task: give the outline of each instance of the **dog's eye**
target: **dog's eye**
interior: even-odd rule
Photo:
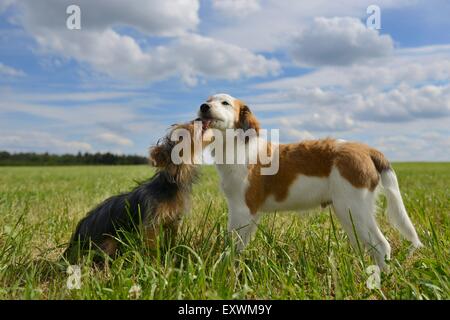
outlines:
[[[226,106],[230,105],[227,101],[223,101],[222,104],[224,105],[228,105]]]

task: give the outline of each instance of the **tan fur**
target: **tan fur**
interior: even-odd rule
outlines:
[[[383,155],[382,153],[364,144],[351,142],[340,144],[336,153],[335,164],[342,176],[348,180],[352,185],[358,188],[366,188],[372,191],[376,188],[380,180],[379,173],[384,170],[390,167],[389,163]]]
[[[256,118],[245,103],[240,100],[236,100],[235,103],[235,109],[237,122],[235,125],[236,128],[245,129],[243,130],[254,129],[258,134],[260,129],[260,125],[257,119]]]
[[[349,142],[339,143],[332,139],[325,139],[321,140],[313,140],[292,144],[280,144],[279,149],[279,172],[274,175],[260,175],[261,164],[249,165],[249,186],[246,192],[246,204],[254,215],[269,196],[273,194],[275,201],[282,202],[288,195],[291,184],[297,179],[298,175],[302,175],[318,177],[329,177],[333,166],[337,167],[342,176],[357,188],[366,188],[373,191],[379,183],[379,173],[383,170],[389,168],[389,163],[381,153],[364,144]]]
[[[173,224],[161,226],[155,225],[145,227],[145,245],[150,249],[156,249],[158,242],[161,243],[167,241],[173,244],[178,231],[178,223]],[[162,230],[161,234],[162,238],[159,238],[160,230]]]
[[[158,243],[158,235],[160,235],[160,230],[163,230],[164,240],[174,241],[182,215],[187,210],[187,197],[179,195],[175,201],[169,202],[164,202],[159,204],[154,216],[151,220],[144,223],[145,235],[145,242],[148,247],[152,249],[156,248],[156,244]]]
[[[155,215],[152,220],[152,223],[156,224],[169,225],[179,221],[181,217],[181,213],[186,212],[190,204],[188,200],[189,196],[188,194],[178,193],[176,199],[173,201],[160,203],[156,209]]]
[[[112,256],[116,253],[118,246],[118,244],[116,240],[112,238],[108,238],[102,242],[101,247],[100,249],[107,254],[107,255]]]

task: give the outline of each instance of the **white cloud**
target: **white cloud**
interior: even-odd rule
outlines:
[[[95,138],[100,142],[103,143],[110,145],[129,146],[131,146],[134,144],[130,139],[126,138],[114,133],[108,132],[98,134]]]
[[[177,69],[179,70],[185,81],[189,83],[193,79],[200,77],[219,79],[230,79],[230,80],[248,77],[263,76],[279,73],[280,65],[276,60],[268,60],[264,56],[255,54],[246,49],[242,48],[209,38],[196,35],[189,35],[191,36],[181,38],[176,45],[170,48],[162,49],[159,54],[169,59],[173,65],[178,65]]]
[[[87,62],[96,69],[113,77],[144,81],[155,81],[179,75],[186,84],[194,85],[199,77],[218,79],[235,79],[242,77],[264,76],[278,72],[279,68],[278,62],[274,60],[268,60],[261,55],[257,55],[247,50],[212,39],[196,35],[185,35],[166,46],[160,46],[149,52],[144,52],[132,37],[120,35],[110,29],[100,33],[89,32],[75,33],[68,31],[49,33],[38,37],[38,41],[43,48],[58,52],[68,57],[72,57],[80,61]]]
[[[309,87],[293,86],[288,88],[278,88],[277,91],[263,94],[256,96],[250,97],[250,103],[255,105],[258,110],[263,110],[267,111],[271,108],[274,110],[278,110],[311,108],[344,102],[347,101],[343,95],[337,92],[326,89],[322,89],[321,87]]]
[[[72,58],[82,63],[86,63],[95,69],[114,78],[148,82],[161,80],[173,77],[179,77],[189,85],[195,85],[199,78],[232,80],[243,77],[265,76],[279,71],[279,63],[275,60],[271,60],[245,49],[221,41],[191,33],[198,22],[198,0],[158,1],[132,1],[133,3],[118,1],[82,1],[78,3],[81,8],[82,21],[81,30],[68,30],[65,26],[65,8],[67,1],[52,0],[42,4],[35,1],[20,2],[21,13],[17,19],[36,40],[42,53],[56,53],[68,59]],[[164,38],[166,44],[143,49],[135,37],[119,33],[114,27],[125,25],[153,36],[177,36],[173,38]]]
[[[291,36],[294,32],[298,31],[307,26],[312,22],[312,17],[327,17],[325,18],[348,16],[362,18],[366,17],[366,9],[369,5],[374,4],[374,0],[345,0],[339,1],[319,0],[309,1],[287,0],[265,0],[261,5],[259,10],[253,12],[243,19],[238,19],[227,21],[220,20],[220,23],[212,23],[209,30],[207,30],[207,35],[251,50],[260,52],[271,51],[288,48],[291,42]],[[408,6],[417,2],[416,0],[377,0],[376,4],[383,10]]]
[[[23,102],[6,99],[0,102],[0,113],[16,112],[20,112],[39,117],[61,121],[66,125],[73,124],[93,125],[99,122],[120,123],[126,121],[131,121],[137,118],[136,114],[132,112],[133,107],[114,104],[98,104],[94,103],[90,104],[65,107],[61,105],[51,105]]]
[[[374,141],[373,146],[385,152],[391,159],[395,159],[397,161],[409,161],[413,160],[418,161],[448,161],[450,156],[448,150],[450,150],[450,135],[436,132],[423,132],[416,135],[411,135],[407,133],[403,134],[386,136],[381,136]]]
[[[293,128],[287,128],[289,129],[282,130],[281,134],[285,137],[286,135],[288,140],[298,141],[303,140],[310,140],[315,139],[314,135],[310,132],[306,130],[300,130]]]
[[[0,75],[4,76],[15,77],[20,77],[25,75],[25,73],[21,70],[16,69],[6,65],[0,62]]]
[[[371,121],[391,122],[406,121],[413,120],[419,118],[433,118],[446,117],[450,116],[450,85],[441,86],[429,85],[417,88],[410,87],[406,85],[402,85],[392,90],[385,92],[379,92],[366,97],[359,95],[355,101],[356,107],[355,114],[359,119]]]
[[[46,132],[36,131],[32,132],[26,131],[28,132],[18,132],[14,133],[8,132],[3,132],[0,136],[0,150],[7,150],[13,152],[41,152],[70,153],[75,153],[79,151],[85,152],[93,150],[92,146],[88,143],[81,141],[66,140]]]
[[[309,132],[334,132],[350,130],[356,128],[355,122],[349,114],[341,114],[328,110],[322,110],[324,109],[311,113],[307,112],[303,113],[292,113],[288,116],[276,117],[270,117],[272,118],[262,120],[263,124],[268,124],[275,128],[278,128],[282,130],[287,129],[296,129],[294,128],[305,130]]]
[[[22,101],[43,102],[83,102],[102,101],[106,101],[132,97],[136,93],[128,91],[96,91],[94,92],[72,92],[60,93],[38,94],[31,94],[23,93],[20,97]],[[0,92],[2,92],[1,87]]]
[[[329,18],[320,17],[314,19],[313,23],[302,30],[293,40],[293,46],[291,50],[292,56],[296,63],[303,66],[348,65],[391,54],[393,50],[393,42],[389,35],[381,35],[375,30],[369,29],[359,20],[355,18],[345,17],[339,17]]]
[[[226,16],[242,18],[247,16],[261,9],[260,0],[212,0],[212,6],[217,12]]]
[[[148,35],[167,36],[177,36],[195,30],[199,22],[198,9],[199,11],[199,0],[173,0],[169,1],[149,0],[130,0],[126,1],[118,0],[80,0],[76,1],[68,0],[49,0],[44,1],[24,0],[15,2],[21,7],[21,21],[30,29],[36,28],[54,32],[66,28],[66,9],[69,5],[76,4],[81,8],[81,29],[88,32],[100,32],[106,30],[111,30],[115,27],[130,26]]]
[[[381,123],[392,122],[402,122],[415,121],[419,119],[433,119],[450,117],[450,84],[438,85],[410,86],[403,83],[390,90],[374,90],[363,93],[351,93],[339,90],[328,89],[324,91],[320,88],[296,91],[288,89],[271,94],[266,94],[252,98],[248,101],[255,101],[253,110],[264,112],[277,112],[284,115],[279,117],[271,117],[266,122],[276,127],[286,128],[291,127],[304,129],[313,132],[333,132],[353,130],[360,128],[367,122],[377,122]],[[268,102],[260,107],[258,101],[264,100]]]
[[[406,83],[412,86],[417,86],[432,82],[446,82],[450,81],[450,45],[438,45],[424,47],[405,49],[395,49],[392,56],[388,58],[384,58],[358,65],[344,66],[333,66],[323,67],[301,76],[295,77],[286,77],[279,80],[271,81],[256,85],[255,88],[276,90],[282,92],[315,88],[319,87],[323,90],[333,89],[343,91],[346,93],[366,93],[370,94],[374,90],[384,90],[397,86],[402,83]]]
[[[330,132],[350,130],[355,127],[355,122],[350,115],[336,113],[326,112],[317,112],[305,117],[302,121],[301,127],[302,127],[310,131],[325,131]]]

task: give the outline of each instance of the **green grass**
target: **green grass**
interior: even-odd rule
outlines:
[[[346,236],[328,209],[300,216],[294,213],[271,214],[265,217],[253,241],[243,253],[237,255],[226,231],[227,207],[218,185],[218,177],[213,167],[202,167],[202,179],[195,187],[192,212],[184,218],[183,224],[175,245],[165,254],[151,254],[137,241],[130,243],[123,255],[104,267],[93,266],[88,261],[82,265],[82,285],[80,290],[69,290],[66,286],[67,277],[64,264],[59,263],[59,257],[77,222],[89,209],[108,196],[127,190],[153,173],[147,166],[89,167],[0,167],[0,299],[129,299],[129,288],[135,284],[141,286],[141,299],[450,299],[450,163],[406,163],[395,165],[406,207],[425,246],[408,258],[408,243],[400,239],[399,234],[388,225],[383,210],[386,202],[381,197],[379,218],[382,228],[393,248],[390,274],[381,276],[381,290],[369,290],[366,286],[366,267],[373,263],[367,255],[362,257],[350,247]]]

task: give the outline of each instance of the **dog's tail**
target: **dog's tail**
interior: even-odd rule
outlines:
[[[406,239],[411,242],[413,246],[417,248],[423,246],[411,221],[407,213],[402,199],[396,175],[389,163],[382,153],[376,150],[372,149],[370,153],[371,158],[377,170],[381,176],[381,182],[384,189],[387,200],[387,214],[390,222],[402,235]]]
[[[384,188],[387,200],[387,212],[389,220],[400,232],[406,239],[412,243],[414,247],[421,247],[422,245],[419,239],[416,231],[406,211],[400,192],[396,175],[392,169],[381,171],[381,179],[383,187]]]
[[[411,221],[407,213],[402,199],[396,175],[389,162],[382,153],[374,149],[369,149],[370,156],[377,170],[381,176],[381,182],[384,189],[387,200],[387,214],[390,222],[402,235],[406,239],[411,242],[414,247],[419,247],[423,246]]]

